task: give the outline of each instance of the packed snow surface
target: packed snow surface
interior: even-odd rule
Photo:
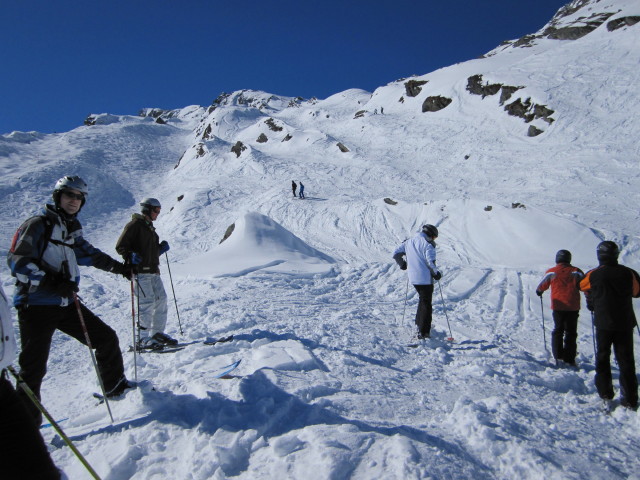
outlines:
[[[192,106],[162,114],[165,124],[150,116],[93,115],[96,124],[57,134],[15,132],[0,136],[0,236],[4,254],[18,225],[48,201],[55,181],[65,174],[79,174],[89,183],[90,195],[80,215],[87,240],[113,256],[117,237],[142,197],[155,196],[164,206],[155,227],[172,248],[161,260],[162,278],[170,297],[168,333],[189,345],[175,353],[139,355],[134,370],[130,286],[124,279],[92,268],[82,268],[82,301],[118,332],[128,377],[140,386],[112,404],[114,422],[90,394],[99,388],[87,348],[60,333],[55,335],[42,392],[42,401],[103,479],[469,479],[637,479],[640,466],[640,421],[637,413],[620,408],[605,416],[595,392],[591,316],[585,307],[580,312],[577,369],[556,368],[549,352],[552,323],[547,293],[541,302],[534,290],[559,248],[570,249],[575,265],[586,271],[596,265],[595,246],[605,238],[620,243],[622,263],[640,270],[639,202],[640,110],[640,23],[609,31],[606,21],[582,38],[569,41],[539,37],[526,46],[502,45],[485,57],[384,86],[372,93],[352,89],[323,100],[303,100],[247,90],[220,96],[211,107]],[[434,331],[431,339],[411,349],[417,296],[391,258],[394,248],[427,222],[438,226],[438,265],[444,274],[434,293]],[[584,23],[595,14],[608,13],[608,21],[640,14],[636,0],[573,1],[568,14],[555,19],[557,27]],[[72,480],[90,478],[71,450],[59,444],[51,427],[41,429],[55,461]],[[466,89],[471,75],[483,75],[482,83],[520,87],[509,100],[472,94]],[[553,121],[535,118],[529,122],[507,114],[503,105],[517,100],[551,108]],[[453,100],[438,112],[422,112],[423,102],[436,95]],[[305,184],[305,200],[292,196],[291,179]],[[228,377],[215,378],[220,369],[240,359],[242,363]],[[201,340],[234,334],[233,341],[206,346]],[[408,96],[407,80],[425,81],[416,96]],[[13,291],[7,268],[1,273],[5,291]],[[531,124],[543,133],[527,136]]]

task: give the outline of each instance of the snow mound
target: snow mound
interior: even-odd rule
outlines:
[[[232,234],[225,240],[209,252],[191,258],[186,262],[176,267],[176,271],[186,275],[228,277],[242,276],[260,270],[275,272],[299,274],[314,274],[329,271],[335,262],[333,258],[311,247],[295,235],[270,218],[257,212],[247,212],[235,222]]]
[[[596,259],[595,252],[597,244],[602,240],[593,230],[578,222],[551,214],[540,209],[519,204],[513,204],[511,208],[497,205],[489,205],[476,200],[448,201],[444,210],[445,217],[439,226],[441,234],[440,242],[449,263],[477,266],[505,266],[539,270],[548,264],[553,264],[557,250],[566,249],[572,252],[575,265],[593,265]]]

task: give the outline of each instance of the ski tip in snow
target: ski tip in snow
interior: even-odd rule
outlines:
[[[224,379],[228,379],[236,377],[234,376],[229,374],[238,367],[241,362],[241,360],[237,360],[231,364],[221,368],[221,370],[214,375],[214,378]]]
[[[54,425],[51,423],[47,423],[40,426],[40,429],[44,429],[52,427]],[[57,424],[59,424],[69,419],[68,417],[61,419],[56,421]]]
[[[219,338],[207,337],[203,343],[206,345],[214,345],[218,343],[223,343],[231,341],[235,338],[232,334],[228,336]]]

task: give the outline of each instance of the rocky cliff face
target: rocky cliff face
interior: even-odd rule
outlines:
[[[559,10],[545,27],[535,34],[526,35],[518,39],[504,42],[501,46],[486,55],[491,55],[502,49],[510,47],[530,47],[538,40],[546,38],[554,40],[576,40],[587,35],[605,24],[607,31],[611,32],[621,28],[633,26],[640,21],[640,7],[637,15],[621,14],[620,3],[610,3],[599,0],[574,0]]]

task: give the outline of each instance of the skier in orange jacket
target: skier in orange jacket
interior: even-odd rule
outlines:
[[[552,352],[558,365],[565,363],[574,367],[577,350],[577,328],[580,305],[580,296],[579,283],[584,277],[584,273],[578,268],[571,265],[571,253],[564,249],[558,251],[556,255],[556,265],[548,270],[535,291],[538,296],[542,296],[543,292],[551,287],[551,307],[553,312],[554,328],[552,335]]]

